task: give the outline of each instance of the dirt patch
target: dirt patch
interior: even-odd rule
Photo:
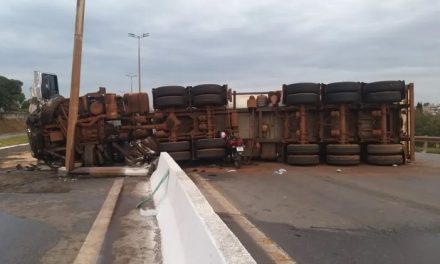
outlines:
[[[65,181],[73,181],[77,179],[63,178],[58,177],[55,170],[48,170],[42,171],[37,167],[33,167],[37,164],[37,160],[32,157],[29,151],[29,146],[22,146],[8,149],[4,149],[0,151],[0,193],[61,193],[68,192],[69,188]],[[27,169],[34,169],[31,171],[27,171]]]
[[[24,167],[30,164],[37,164],[37,159],[33,158],[30,151],[30,148],[27,144],[26,146],[22,146],[4,149],[0,150],[0,172],[4,170],[13,169],[15,169],[18,164],[19,164]]]
[[[24,119],[0,119],[0,134],[9,133],[26,132],[26,123]]]

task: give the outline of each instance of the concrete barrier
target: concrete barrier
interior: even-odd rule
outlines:
[[[168,153],[161,153],[157,168],[151,177],[151,190],[159,186],[154,196],[154,201],[156,206],[158,223],[161,231],[161,244],[164,264],[171,264],[198,263],[202,264],[215,263],[232,263],[236,264],[247,263],[256,263],[255,261],[237,238],[222,221],[193,182],[169,155]]]

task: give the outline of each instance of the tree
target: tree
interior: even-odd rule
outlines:
[[[415,125],[416,135],[421,136],[440,136],[440,116],[426,113],[424,113],[421,111],[415,111]]]
[[[21,108],[22,111],[28,111],[29,109],[30,103],[30,99],[23,101],[23,103],[22,103],[20,108]]]
[[[418,102],[416,106],[416,111],[422,112],[423,110],[423,106],[421,102]]]
[[[22,88],[23,84],[20,80],[9,79],[3,76],[0,76],[0,108],[6,111],[11,111],[20,109],[22,104],[25,99],[24,95],[22,92]]]

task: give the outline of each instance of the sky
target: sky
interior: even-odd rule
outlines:
[[[152,88],[167,85],[179,85],[186,86],[207,83],[228,84],[230,88],[239,91],[265,91],[281,89],[281,85],[298,82],[314,82],[327,83],[341,81],[357,81],[368,82],[386,80],[402,80],[415,83],[417,101],[440,103],[440,1],[432,0],[291,0],[163,0],[159,1],[145,0],[86,0],[82,61],[81,94],[94,91],[103,85],[108,91],[119,93],[130,92],[130,79],[126,74],[137,74],[137,40],[128,37],[128,33],[150,33],[149,37],[141,40],[141,59],[142,91],[150,92]],[[76,0],[0,0],[0,75],[23,81],[23,90],[28,97],[34,70],[58,74],[61,94],[69,97],[76,4]],[[137,79],[133,87],[137,90]]]

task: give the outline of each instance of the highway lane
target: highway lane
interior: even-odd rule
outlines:
[[[216,188],[256,226],[279,245],[295,260],[299,263],[438,263],[440,258],[440,155],[420,154],[416,163],[397,167],[381,167],[365,165],[350,167],[339,167],[323,165],[316,167],[295,167],[277,163],[261,163],[235,171],[231,168],[209,167],[186,168],[189,173],[198,173]],[[261,254],[249,240],[248,236],[239,230],[224,212],[219,211],[219,214],[256,256]],[[280,169],[287,169],[282,175],[276,172]],[[208,197],[215,206],[215,201]]]

